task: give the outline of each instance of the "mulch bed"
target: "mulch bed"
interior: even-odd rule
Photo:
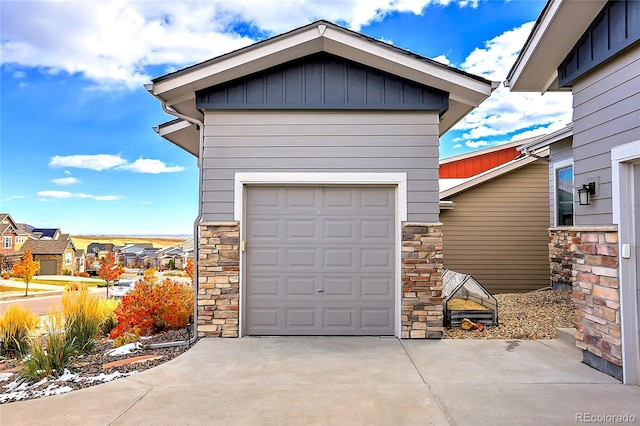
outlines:
[[[0,359],[0,404],[21,400],[39,398],[48,394],[63,393],[55,389],[64,388],[64,392],[80,389],[103,383],[118,377],[134,374],[162,364],[174,358],[188,350],[190,346],[186,345],[161,348],[149,348],[151,344],[168,342],[183,341],[189,338],[186,329],[178,329],[152,335],[141,339],[142,346],[140,350],[123,355],[113,356],[106,354],[108,350],[113,348],[113,341],[106,338],[100,340],[90,354],[77,357],[72,364],[70,372],[75,376],[71,379],[58,382],[52,379],[29,385],[22,385],[18,391],[11,384],[19,378],[18,371],[21,363],[15,359]]]

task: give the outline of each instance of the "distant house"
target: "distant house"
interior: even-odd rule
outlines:
[[[16,238],[18,234],[18,227],[9,214],[3,213],[0,216],[0,235],[2,240],[2,244],[0,248],[0,254],[5,255],[13,255],[16,251]]]
[[[4,213],[0,213],[0,237],[2,244],[0,247],[0,272],[9,272],[14,264],[20,260],[21,255],[18,246],[22,244],[18,242],[22,235],[18,226],[13,220],[9,214]]]
[[[97,242],[92,242],[87,246],[86,253],[86,257],[91,260],[97,260],[101,259],[106,256],[106,254],[110,252],[114,252],[115,245],[110,243],[105,243],[105,244]]]
[[[72,273],[76,271],[76,249],[69,235],[57,233],[57,239],[45,239],[39,240],[33,239],[29,239],[22,245],[22,251],[31,250],[34,260],[40,261],[40,268],[39,275],[60,275],[66,272]]]
[[[480,150],[444,164],[457,171],[454,175],[466,178],[440,179],[441,187],[440,194],[441,206],[440,219],[443,224],[443,263],[445,268],[474,276],[490,292],[495,293],[531,291],[549,286],[548,239],[549,198],[548,181],[548,164],[545,159],[524,156],[516,149],[524,141],[519,141],[487,150]]]
[[[640,141],[640,2],[632,0],[609,1],[603,0],[581,1],[548,0],[504,84],[514,91],[527,92],[568,91],[573,97],[573,127],[570,142],[549,143],[551,162],[549,185],[556,194],[552,199],[555,225],[549,230],[551,265],[570,268],[571,280],[576,308],[576,345],[582,349],[584,362],[632,385],[640,385],[640,275]]]

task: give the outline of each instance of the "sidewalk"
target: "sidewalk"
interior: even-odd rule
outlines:
[[[448,340],[399,340],[394,338],[286,337],[280,338],[202,339],[186,353],[160,366],[126,378],[71,393],[0,406],[0,423],[5,424],[36,425],[130,425],[148,424],[169,425],[295,425],[314,424],[347,425],[373,424],[380,425],[564,425],[580,423],[610,423],[617,419],[640,422],[640,387],[628,386],[581,363],[579,351],[558,341]]]

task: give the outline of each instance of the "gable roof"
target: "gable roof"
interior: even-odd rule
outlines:
[[[180,117],[179,121],[173,120],[158,127],[159,134],[191,153],[198,155],[198,133],[193,125],[186,121],[202,121],[204,115],[196,107],[196,92],[321,52],[325,52],[435,89],[449,93],[449,110],[442,114],[440,124],[440,135],[445,132],[488,97],[497,86],[495,82],[459,70],[344,28],[327,21],[321,20],[215,58],[153,79],[151,84],[146,86],[150,92]]]
[[[539,151],[536,156],[522,156],[467,179],[456,179],[455,185],[447,185],[446,188],[440,191],[440,200],[443,200],[501,176],[519,169],[536,161],[541,157],[548,155],[548,150],[546,151]]]
[[[504,84],[515,92],[541,92],[563,90],[570,90],[570,88],[563,89],[559,87],[558,76],[558,67],[602,9],[608,0],[571,1],[561,0],[549,0],[542,11],[516,61],[509,72]]]
[[[0,213],[0,235],[4,235],[4,234],[9,232],[14,234],[18,234],[18,227],[9,214]]]
[[[51,240],[41,240],[29,239],[25,241],[21,248],[21,252],[27,252],[25,251],[31,248],[32,254],[62,254],[70,247],[76,251],[69,234],[61,234],[59,239]]]

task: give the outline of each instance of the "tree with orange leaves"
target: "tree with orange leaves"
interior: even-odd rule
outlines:
[[[25,253],[24,252],[22,256],[22,260],[13,266],[13,270],[14,274],[21,278],[26,284],[25,291],[25,296],[29,295],[28,294],[28,287],[29,283],[40,269],[40,262],[35,260],[34,260],[31,249],[27,249]]]
[[[118,279],[124,272],[123,268],[115,262],[115,256],[112,252],[108,252],[105,258],[100,260],[100,268],[97,272],[99,277],[105,281],[107,290],[106,295],[108,298],[108,290],[111,282]]]
[[[194,279],[194,262],[193,258],[189,258],[188,260],[187,258],[187,263],[185,269],[185,273],[191,280],[193,285]]]

